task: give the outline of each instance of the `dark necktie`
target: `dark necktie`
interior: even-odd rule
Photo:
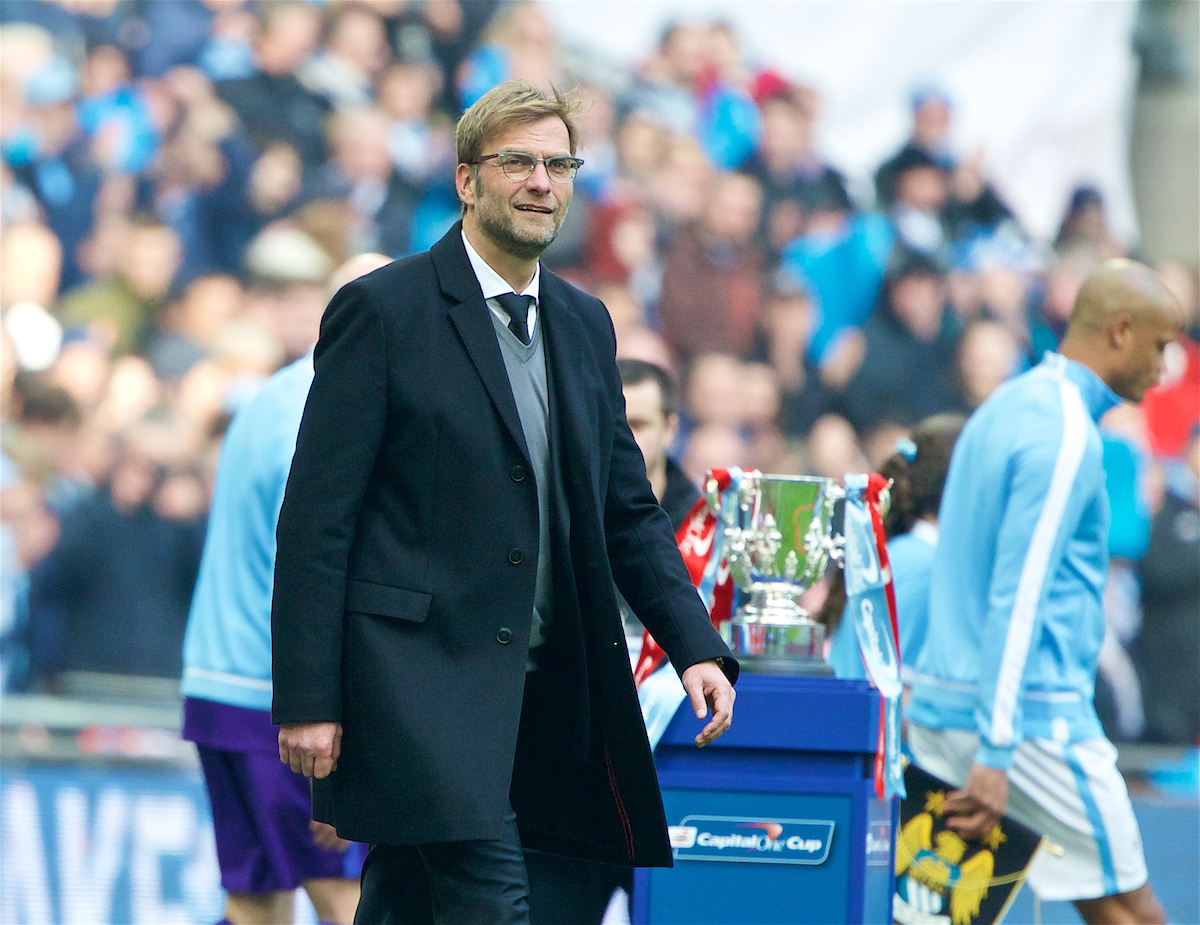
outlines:
[[[495,297],[510,319],[508,326],[513,333],[523,344],[528,345],[531,340],[528,328],[528,313],[534,298],[530,296],[520,295],[510,292]]]

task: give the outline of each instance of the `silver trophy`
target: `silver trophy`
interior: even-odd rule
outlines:
[[[833,675],[823,656],[825,627],[814,621],[799,603],[799,597],[821,577],[831,559],[840,559],[845,539],[832,533],[832,518],[835,502],[845,496],[842,487],[830,478],[771,475],[746,472],[733,498],[723,505],[715,479],[708,479],[707,500],[719,518],[718,529],[724,530],[726,556],[731,576],[747,598],[723,628],[724,639],[745,670],[762,673]]]

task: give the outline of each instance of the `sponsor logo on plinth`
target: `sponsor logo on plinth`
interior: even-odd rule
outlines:
[[[834,820],[771,819],[696,815],[688,815],[668,829],[675,860],[691,860],[818,865],[826,862],[830,851],[834,828]]]

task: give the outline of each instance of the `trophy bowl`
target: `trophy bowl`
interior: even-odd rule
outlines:
[[[721,504],[710,478],[708,496],[725,530],[725,549],[731,577],[742,591],[742,603],[722,630],[725,641],[746,670],[759,673],[829,675],[833,673],[823,657],[825,630],[799,605],[799,597],[822,576],[830,559],[840,557],[842,538],[831,534],[834,503],[845,495],[836,481],[827,478],[772,475],[746,472],[731,503]]]

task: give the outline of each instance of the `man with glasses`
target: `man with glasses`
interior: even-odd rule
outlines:
[[[314,811],[344,837],[370,842],[357,921],[451,923],[455,925],[578,921],[558,861],[669,866],[671,856],[659,793],[627,657],[613,582],[668,652],[700,718],[713,714],[695,740],[705,746],[729,728],[737,668],[694,592],[624,416],[613,329],[603,305],[541,267],[537,259],[562,226],[579,166],[574,100],[510,82],[490,91],[465,113],[457,127],[457,186],[464,217],[430,252],[401,260],[344,288],[327,309],[315,355],[315,373],[280,518],[273,618],[274,714],[283,762],[314,779]]]

